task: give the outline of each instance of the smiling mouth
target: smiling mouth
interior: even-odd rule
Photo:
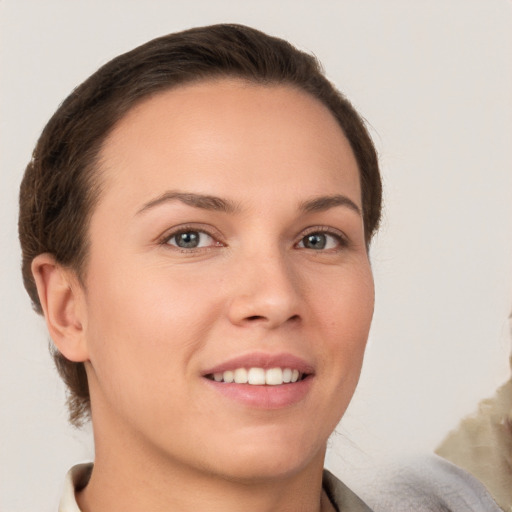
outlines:
[[[257,386],[276,386],[286,384],[292,384],[305,379],[309,374],[302,372],[294,368],[282,368],[278,367],[265,369],[258,367],[253,367],[249,368],[238,368],[233,370],[229,370],[221,372],[217,372],[205,375],[207,379],[223,383],[247,384]]]

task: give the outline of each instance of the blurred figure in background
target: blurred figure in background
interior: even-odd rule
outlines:
[[[502,509],[508,511],[512,511],[512,376],[506,383],[499,387],[493,397],[483,400],[478,406],[477,413],[462,420],[456,429],[447,436],[436,451],[441,456],[469,472],[483,483]],[[508,319],[512,335],[512,312]]]

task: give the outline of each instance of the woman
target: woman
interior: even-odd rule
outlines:
[[[44,314],[55,349],[55,362],[69,389],[70,419],[77,425],[91,414],[95,441],[95,464],[73,468],[61,511],[154,510],[305,510],[368,510],[367,506],[340,482],[322,470],[327,440],[347,407],[358,380],[373,309],[374,290],[367,249],[380,219],[381,185],[375,150],[359,115],[322,75],[317,61],[283,41],[243,26],[219,25],[176,33],[150,42],[107,63],[64,101],[41,135],[21,186],[19,223],[24,281],[36,309]]]

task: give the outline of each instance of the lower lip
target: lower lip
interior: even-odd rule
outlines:
[[[208,384],[218,392],[230,399],[239,403],[253,408],[273,410],[292,406],[300,402],[305,398],[311,387],[313,376],[311,375],[304,379],[295,383],[290,383],[276,386],[229,383],[217,382],[209,379],[205,379]]]

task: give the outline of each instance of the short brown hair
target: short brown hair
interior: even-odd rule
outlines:
[[[118,121],[138,102],[164,90],[188,83],[222,77],[234,77],[261,84],[287,84],[309,93],[327,106],[338,122],[350,144],[358,164],[361,184],[364,226],[367,245],[378,226],[381,213],[381,181],[375,149],[362,119],[349,102],[326,78],[319,63],[313,56],[299,50],[285,41],[245,26],[223,24],[192,29],[158,38],[117,57],[104,65],[69,95],[54,114],[42,132],[26,170],[20,190],[19,234],[22,250],[22,269],[24,284],[38,313],[42,311],[31,267],[34,257],[45,252],[53,254],[57,262],[74,270],[80,280],[84,275],[88,250],[88,224],[100,189],[97,160],[102,143]],[[68,361],[56,349],[51,349],[57,368],[68,388],[68,402],[71,422],[78,426],[90,411],[90,400],[84,364]]]

